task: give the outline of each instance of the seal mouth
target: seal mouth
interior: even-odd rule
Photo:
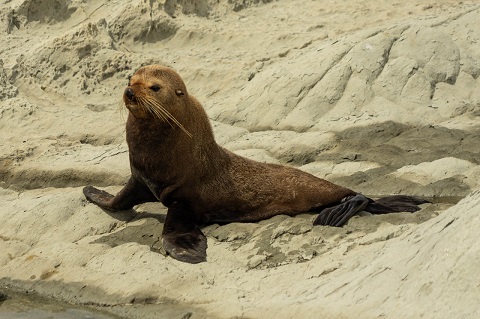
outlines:
[[[147,118],[149,113],[145,107],[138,103],[137,99],[134,97],[129,97],[124,94],[124,102],[125,106],[135,117],[140,118]]]
[[[132,88],[126,88],[124,95],[125,105],[134,115],[142,118],[146,118],[148,113],[154,117],[154,118],[158,118],[167,123],[173,128],[178,127],[191,138],[193,135],[171,114],[158,100],[148,96],[134,95]]]

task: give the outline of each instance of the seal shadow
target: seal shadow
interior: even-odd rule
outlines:
[[[165,256],[167,255],[163,247],[161,238],[162,238],[163,227],[165,222],[166,214],[153,213],[146,211],[138,211],[132,209],[116,212],[109,211],[105,209],[101,209],[108,215],[120,221],[126,222],[126,226],[125,228],[108,233],[92,242],[95,243],[105,244],[113,248],[126,243],[135,242],[141,245],[149,246],[151,251],[159,253]]]

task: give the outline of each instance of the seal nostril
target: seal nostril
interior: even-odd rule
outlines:
[[[130,101],[131,100],[134,98],[134,93],[132,89],[130,88],[126,88],[124,93]]]

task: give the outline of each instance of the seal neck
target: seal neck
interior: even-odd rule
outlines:
[[[179,128],[158,120],[137,118],[129,114],[126,129],[126,137],[130,155],[130,164],[136,171],[156,174],[155,179],[166,184],[182,182],[188,178],[190,182],[193,177],[202,178],[215,168],[219,162],[223,162],[226,156],[215,141],[211,127],[207,118],[193,123],[186,123],[192,131],[191,137]]]

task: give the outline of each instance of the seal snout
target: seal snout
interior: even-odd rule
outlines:
[[[126,88],[124,93],[125,95],[130,101],[133,100],[134,96],[135,96],[133,91],[132,89],[128,87],[129,88]]]

